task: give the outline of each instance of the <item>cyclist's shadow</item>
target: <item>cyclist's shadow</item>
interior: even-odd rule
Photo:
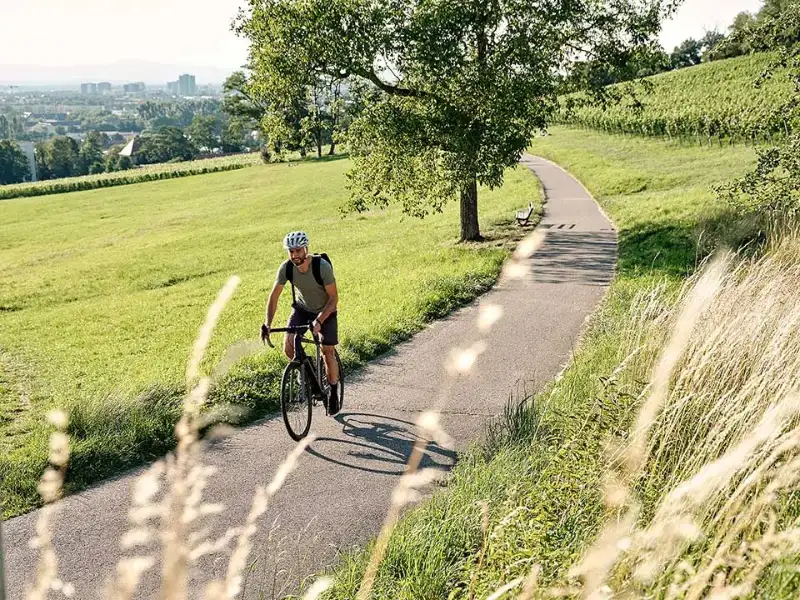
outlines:
[[[417,434],[417,426],[411,422],[383,415],[365,413],[343,412],[333,418],[342,424],[345,438],[318,437],[306,451],[314,456],[335,464],[358,470],[387,475],[402,475],[415,443],[423,437]],[[454,450],[445,449],[434,442],[429,442],[419,468],[435,468],[447,470],[455,466],[457,454]]]

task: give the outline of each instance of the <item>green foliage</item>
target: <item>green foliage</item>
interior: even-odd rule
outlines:
[[[332,254],[341,293],[340,330],[342,359],[349,370],[418,331],[428,321],[469,301],[492,285],[508,252],[508,236],[524,232],[508,225],[522,198],[541,204],[538,182],[522,167],[507,173],[505,187],[489,192],[482,216],[490,224],[499,223],[489,244],[468,246],[454,244],[451,225],[456,206],[410,229],[398,208],[340,219],[337,209],[345,198],[347,159],[260,165],[232,173],[56,196],[0,202],[0,236],[4,269],[0,284],[0,485],[6,511],[19,512],[36,503],[36,481],[47,458],[47,431],[43,414],[56,405],[75,415],[71,489],[163,452],[172,442],[172,430],[184,380],[187,355],[210,304],[228,276],[238,274],[243,282],[219,323],[203,369],[210,374],[229,349],[252,354],[226,374],[215,376],[213,399],[228,421],[240,422],[276,409],[276,382],[284,363],[281,353],[265,350],[256,340],[268,289],[285,252],[280,243],[286,231],[302,227],[309,232],[313,246]],[[290,294],[286,292],[279,307],[278,321],[288,317]],[[31,336],[30,331],[58,331],[58,335]],[[304,210],[298,215],[296,199],[302,199]]]
[[[17,143],[9,140],[0,140],[0,185],[12,184],[22,182],[31,176],[28,159]]]
[[[190,141],[197,149],[204,148],[210,151],[219,146],[220,128],[220,123],[218,117],[211,115],[195,115],[190,125],[186,129],[186,133]]]
[[[774,0],[765,4],[759,16],[759,23],[742,36],[755,49],[773,48],[779,50],[758,80],[758,84],[762,87],[777,80],[792,84],[792,90],[776,111],[793,132],[782,146],[777,146],[760,151],[756,169],[730,184],[718,188],[719,195],[733,205],[740,213],[757,215],[765,226],[774,221],[795,220],[800,213],[800,131],[796,128],[800,122],[800,17],[800,2],[796,0]]]
[[[88,133],[81,146],[79,152],[73,171],[73,175],[81,175],[103,173],[105,169],[103,151],[104,147],[108,144],[108,136],[104,133],[93,131]]]
[[[297,99],[297,90],[311,88],[319,77],[369,84],[373,89],[364,111],[347,134],[354,166],[351,207],[358,209],[399,201],[417,215],[435,212],[461,193],[461,239],[480,239],[475,182],[491,188],[502,184],[505,168],[515,165],[534,131],[544,126],[552,115],[561,72],[570,68],[578,48],[611,64],[623,64],[629,55],[657,33],[664,7],[673,4],[662,0],[564,3],[556,11],[546,2],[497,2],[445,0],[431,3],[388,0],[366,3],[355,0],[250,0],[236,27],[251,43],[252,87],[266,99]],[[409,190],[425,193],[414,201]],[[402,167],[394,162],[404,155]]]
[[[59,178],[63,178],[81,174],[77,166],[79,153],[79,144],[75,139],[65,136],[56,136],[46,143],[41,161],[42,167],[40,170],[42,179]]]
[[[181,129],[177,127],[169,126],[160,128],[156,133],[141,136],[141,144],[137,156],[138,161],[142,164],[166,163],[174,160],[185,161],[192,160],[197,150],[186,137]]]
[[[689,38],[674,49],[670,57],[672,68],[679,69],[700,64],[702,60],[703,44],[693,38]]]
[[[183,162],[179,164],[161,164],[138,168],[128,171],[132,166],[129,157],[108,158],[115,163],[115,172],[107,172],[102,174],[5,186],[0,189],[0,200],[56,194],[124,185],[239,169],[255,164],[258,160],[257,154],[242,155]]]
[[[759,216],[763,226],[788,219],[793,220],[800,216],[800,135],[793,135],[785,146],[773,147],[759,151],[759,160],[756,169],[733,182],[717,188],[720,197],[728,201],[741,214],[755,214]]]
[[[755,142],[785,134],[792,126],[785,118],[784,106],[792,93],[792,84],[783,76],[785,71],[779,71],[756,90],[755,82],[759,75],[773,63],[776,55],[760,54],[751,56],[703,64],[691,68],[658,75],[646,80],[646,85],[634,86],[633,93],[618,103],[604,107],[580,102],[583,98],[572,96],[578,103],[570,107],[566,102],[560,114],[560,120],[565,123],[580,125],[609,132],[665,137],[704,143],[723,139]],[[626,90],[616,86],[621,93]]]

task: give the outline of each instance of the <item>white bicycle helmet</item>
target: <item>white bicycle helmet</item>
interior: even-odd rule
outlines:
[[[284,248],[287,250],[295,249],[303,247],[308,247],[309,243],[308,237],[306,233],[302,231],[295,231],[287,234],[284,239],[283,244]]]

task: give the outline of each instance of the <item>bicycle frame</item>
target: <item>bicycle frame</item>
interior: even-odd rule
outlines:
[[[312,339],[305,338],[302,334],[310,328],[306,326],[299,327],[291,327],[272,329],[269,332],[282,333],[295,333],[294,343],[295,349],[293,362],[300,365],[305,365],[312,387],[312,393],[321,397],[327,395],[322,386],[327,383],[327,375],[323,375],[323,364],[324,362],[321,350],[322,343],[317,338],[316,334],[311,331]],[[306,352],[302,344],[313,344],[315,347],[315,356],[313,361]],[[276,347],[272,343],[268,336],[265,343],[272,348]]]

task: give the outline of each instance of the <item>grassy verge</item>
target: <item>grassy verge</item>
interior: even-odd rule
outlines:
[[[546,585],[565,583],[569,566],[575,563],[602,525],[605,509],[603,500],[604,444],[609,437],[624,435],[635,412],[637,395],[647,378],[658,344],[627,359],[627,379],[621,382],[617,368],[652,330],[654,314],[669,304],[708,246],[703,240],[710,235],[737,235],[726,227],[726,210],[715,201],[710,186],[741,174],[755,160],[751,150],[744,148],[687,148],[642,138],[626,138],[557,127],[549,138],[537,139],[530,150],[564,166],[585,183],[619,227],[619,274],[599,312],[594,317],[573,362],[560,380],[519,409],[510,408],[503,422],[491,430],[485,446],[471,450],[458,465],[449,486],[403,519],[391,539],[385,560],[381,563],[372,598],[400,599],[484,597],[515,578],[527,576],[534,563],[541,566],[540,582]],[[335,585],[328,598],[353,598],[362,577],[368,549],[345,556],[335,572]],[[488,517],[484,526],[483,505]]]
[[[245,355],[230,372],[217,375],[212,397],[217,405],[234,408],[224,417],[237,423],[275,409],[277,379],[284,362],[278,352],[264,352],[256,342],[267,292],[284,254],[280,243],[286,231],[302,228],[309,232],[313,250],[328,252],[334,263],[341,295],[340,336],[344,363],[351,369],[420,329],[424,323],[475,297],[492,285],[514,239],[522,230],[510,225],[515,210],[541,198],[539,182],[523,169],[510,170],[504,188],[482,192],[480,216],[487,242],[474,245],[455,244],[458,208],[455,204],[421,222],[411,221],[395,208],[342,218],[338,211],[345,199],[346,159],[260,166],[229,173],[0,203],[0,485],[6,517],[26,511],[37,504],[36,482],[46,462],[48,432],[42,414],[56,405],[69,412],[72,450],[66,489],[73,490],[159,455],[174,444],[173,427],[179,415],[186,359],[207,309],[223,282],[234,273],[243,281],[218,326],[204,365],[207,371],[230,354]],[[278,322],[288,315],[289,293],[282,299]]]
[[[257,164],[262,161],[258,152],[232,156],[206,159],[176,163],[149,165],[128,170],[91,175],[0,186],[0,200],[47,195],[103,188],[210,173],[234,170]]]

